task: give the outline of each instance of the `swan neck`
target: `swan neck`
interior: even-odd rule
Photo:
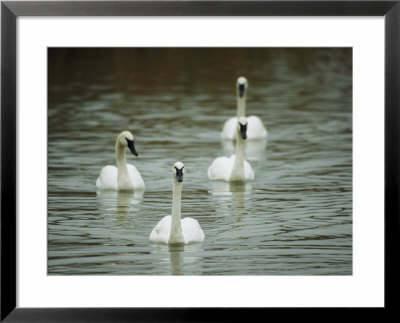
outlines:
[[[130,182],[129,177],[128,171],[126,163],[126,147],[124,147],[119,143],[119,139],[117,139],[116,146],[116,163],[118,171],[118,188],[121,189],[132,189],[132,186]]]
[[[126,167],[126,156],[125,147],[121,147],[123,146],[119,143],[119,140],[117,140],[116,145],[116,162],[117,166],[121,166],[125,165]]]
[[[241,97],[237,96],[237,118],[245,116],[245,102],[246,96],[244,95]]]
[[[230,179],[230,181],[243,181],[244,179],[244,164],[245,156],[246,140],[242,139],[239,130],[237,130],[236,141],[235,158],[233,167]]]
[[[182,183],[177,182],[174,178],[173,183],[173,198],[172,203],[171,224],[171,228],[170,232],[169,243],[172,244],[183,243],[184,241],[182,230],[181,221],[181,201]]]

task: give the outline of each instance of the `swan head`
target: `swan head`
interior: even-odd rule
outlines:
[[[184,165],[183,163],[178,161],[174,164],[173,173],[174,179],[178,182],[183,182]]]
[[[246,118],[244,117],[240,117],[238,120],[238,130],[242,139],[244,140],[247,139],[247,133],[248,123]]]
[[[138,156],[138,154],[135,148],[134,143],[134,138],[131,132],[127,131],[123,131],[118,137],[117,142],[123,147],[128,147],[132,154],[136,156]]]
[[[240,98],[244,97],[245,94],[248,87],[248,82],[246,78],[244,77],[239,77],[237,80],[237,89],[238,95]]]

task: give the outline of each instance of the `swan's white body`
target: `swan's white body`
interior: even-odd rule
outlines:
[[[247,79],[243,77],[239,77],[237,81],[237,113],[236,117],[232,117],[225,122],[221,134],[221,138],[224,140],[236,140],[236,127],[239,117],[245,117],[246,111],[246,99],[248,84]],[[259,117],[255,116],[246,117],[248,122],[249,128],[247,135],[247,139],[263,139],[267,138],[268,133],[263,123]]]
[[[234,181],[247,181],[254,180],[255,176],[254,177],[254,172],[250,164],[245,160],[243,162],[243,177],[238,179],[231,179],[233,169],[236,157],[236,155],[234,154],[229,157],[219,157],[215,159],[208,169],[208,178],[211,180],[222,180],[227,182]]]
[[[96,182],[96,187],[101,190],[144,190],[145,186],[144,181],[140,173],[135,166],[130,164],[126,164],[128,176],[124,178],[128,179],[125,184],[118,186],[118,169],[116,166],[110,165],[103,167],[98,178]]]
[[[149,237],[150,241],[171,244],[187,244],[191,242],[201,242],[205,240],[205,235],[198,222],[198,221],[192,218],[187,218],[181,219],[181,196],[183,176],[183,164],[178,161],[175,165],[173,180],[173,192],[172,215],[163,217],[154,228]],[[178,176],[175,172],[180,172],[182,177],[180,181],[177,180]]]
[[[258,140],[267,138],[268,134],[266,129],[263,124],[260,118],[256,116],[248,116],[246,118],[248,122],[249,126],[248,133],[248,139]],[[225,122],[223,129],[221,133],[221,138],[224,140],[236,140],[236,133],[237,117],[232,117]]]
[[[131,133],[127,131],[123,131],[118,137],[115,144],[116,154],[116,162],[117,166],[110,165],[103,167],[96,182],[96,188],[100,190],[145,190],[145,185],[142,176],[135,166],[126,163],[126,150],[129,141],[134,148],[129,147],[133,153],[137,154],[133,145],[133,137]]]
[[[187,244],[191,242],[200,242],[204,241],[205,236],[197,220],[190,218],[185,218],[181,220],[181,228],[183,236],[183,243]],[[153,230],[150,236],[150,241],[170,244],[169,240],[171,232],[171,228],[172,216],[166,216],[161,219]]]
[[[248,127],[245,117],[241,117],[237,123],[235,128],[236,138],[236,154],[231,155],[231,157],[219,157],[214,160],[208,169],[207,175],[210,180],[223,180],[228,182],[232,182],[236,181],[243,182],[251,180],[254,180],[254,172],[251,166],[245,159],[246,137],[245,138],[246,132],[243,139],[242,133],[240,127]]]

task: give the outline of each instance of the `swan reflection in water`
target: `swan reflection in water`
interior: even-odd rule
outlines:
[[[185,275],[185,265],[191,265],[196,264],[197,267],[200,258],[190,254],[201,251],[202,245],[198,243],[184,244],[169,245],[157,243],[152,242],[151,244],[154,248],[152,253],[166,254],[164,258],[162,258],[161,262],[170,267],[171,273],[173,275]]]
[[[246,194],[250,194],[252,190],[252,185],[248,182],[228,182],[216,181],[212,183],[210,194],[215,198],[215,205],[218,210],[217,214],[226,214],[232,213],[231,208],[229,203],[225,203],[227,199],[233,199],[235,203],[233,210],[233,215],[237,216],[237,219],[246,214],[245,199]]]
[[[97,199],[99,204],[99,208],[100,214],[105,215],[116,215],[118,220],[125,220],[129,219],[131,214],[136,214],[139,210],[139,205],[143,199],[143,191],[135,192],[133,193],[129,191],[97,191]]]

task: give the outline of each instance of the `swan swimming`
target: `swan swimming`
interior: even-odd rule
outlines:
[[[192,218],[185,218],[181,220],[181,194],[183,183],[184,164],[181,162],[175,162],[173,170],[173,192],[172,211],[172,215],[163,217],[154,228],[151,233],[149,239],[154,242],[162,242],[168,244],[186,244],[192,242],[200,242],[204,241],[205,235],[198,222],[198,221]]]
[[[244,77],[239,77],[237,80],[237,116],[231,118],[226,121],[223,127],[221,134],[221,138],[224,140],[234,140],[236,137],[236,124],[239,117],[245,116],[246,112],[246,97],[248,86],[248,80]],[[247,135],[247,139],[263,139],[267,138],[268,133],[262,122],[260,118],[256,116],[248,116],[247,119],[249,125],[249,129]]]
[[[248,123],[246,117],[239,117],[236,127],[236,143],[235,154],[231,155],[231,157],[219,157],[215,159],[208,169],[207,175],[210,180],[223,180],[229,182],[239,181],[240,182],[254,180],[254,172],[251,166],[245,159],[245,150],[246,144]]]
[[[145,185],[141,175],[135,166],[126,163],[126,148],[128,148],[133,155],[138,156],[134,144],[134,138],[131,132],[127,131],[121,132],[117,138],[115,146],[116,162],[117,167],[112,165],[110,165],[103,167],[98,178],[97,177],[96,186],[98,190],[144,190]]]

